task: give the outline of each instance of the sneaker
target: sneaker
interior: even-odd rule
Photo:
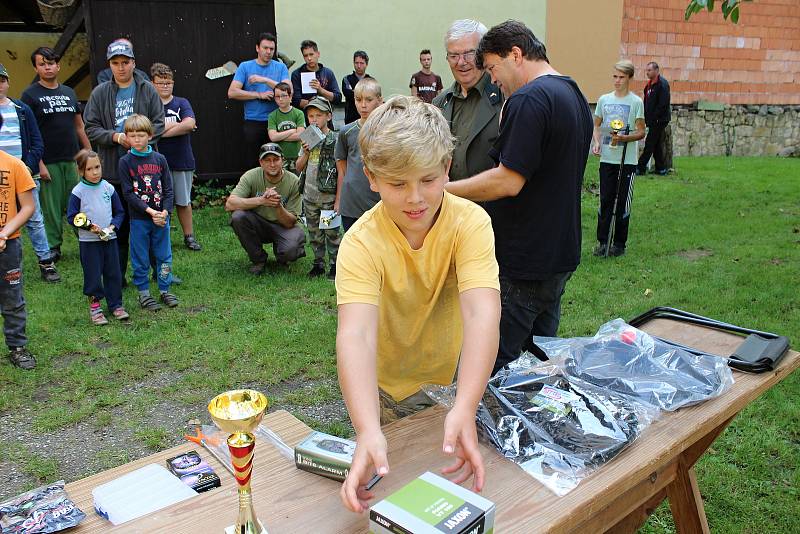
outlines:
[[[184,236],[184,240],[185,246],[189,249],[194,251],[198,251],[202,250],[202,248],[193,235],[194,234],[189,234]]]
[[[61,278],[55,267],[55,265],[52,259],[44,261],[40,261],[39,263],[42,279],[47,282],[51,283],[55,283],[61,281]]]
[[[594,248],[593,253],[594,256],[602,257],[606,256],[606,251],[607,247],[606,244],[599,244]]]
[[[175,295],[168,292],[160,293],[160,300],[166,305],[171,308],[177,307],[179,303],[178,299]]]
[[[106,325],[108,324],[108,321],[104,315],[99,299],[93,297],[89,297],[90,307],[90,318],[93,324],[97,326]]]
[[[112,313],[115,319],[122,321],[129,320],[130,316],[122,306],[119,307],[112,311]]]
[[[336,264],[334,263],[335,264],[331,264],[327,275],[327,279],[332,281],[335,280],[336,276]]]
[[[142,309],[150,311],[158,311],[162,309],[162,307],[152,296],[148,294],[149,295],[140,295],[138,300],[140,305]]]
[[[59,261],[61,258],[61,251],[60,247],[55,247],[50,249],[50,257],[49,261],[54,263]]]
[[[310,271],[309,270],[308,276],[312,278],[319,277],[325,275],[325,270],[323,265],[315,263]]]
[[[248,270],[252,274],[257,276],[262,274],[265,270],[266,266],[266,262],[259,262],[261,263],[256,263],[251,265]]]
[[[612,244],[611,248],[609,250],[609,256],[613,256],[616,257],[621,256],[625,254],[625,247]]]
[[[32,354],[24,347],[11,347],[8,356],[12,364],[15,366],[25,370],[33,370],[36,364],[36,360],[33,354]]]

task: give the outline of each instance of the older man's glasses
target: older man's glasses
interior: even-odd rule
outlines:
[[[474,48],[473,50],[469,50],[462,53],[457,53],[447,52],[446,57],[447,61],[452,64],[457,64],[461,58],[464,62],[469,63],[474,62],[476,57],[476,51]]]

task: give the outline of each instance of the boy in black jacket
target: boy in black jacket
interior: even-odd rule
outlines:
[[[154,151],[148,143],[154,132],[153,126],[149,119],[143,115],[133,114],[127,118],[124,124],[125,136],[132,149],[119,160],[117,175],[123,191],[123,197],[127,201],[130,220],[130,249],[133,272],[133,282],[139,291],[139,303],[142,308],[152,311],[161,310],[161,305],[150,295],[148,275],[151,255],[156,259],[157,279],[161,301],[169,307],[178,306],[178,298],[169,291],[172,280],[172,255],[170,237],[169,214],[173,207],[174,197],[171,174],[165,157]]]

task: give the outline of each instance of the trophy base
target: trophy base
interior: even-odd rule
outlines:
[[[224,531],[224,534],[238,534],[235,530],[236,525],[231,525],[227,527],[226,527]],[[261,521],[259,519],[258,523],[259,523],[260,530],[259,534],[268,534],[268,532]]]

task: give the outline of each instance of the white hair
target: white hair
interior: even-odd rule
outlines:
[[[450,42],[457,40],[469,35],[476,33],[482,38],[486,34],[488,30],[486,26],[480,22],[472,19],[461,19],[453,22],[445,36],[445,47]]]

